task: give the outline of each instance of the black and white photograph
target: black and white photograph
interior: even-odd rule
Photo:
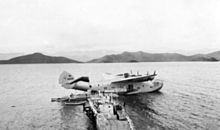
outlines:
[[[220,0],[215,0],[0,0],[0,130],[220,130]]]

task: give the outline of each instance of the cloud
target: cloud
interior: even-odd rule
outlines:
[[[11,0],[9,1],[0,1],[0,44],[0,51],[8,51],[23,52],[40,50],[49,51],[72,50],[94,50],[98,49],[111,50],[152,50],[165,51],[182,49],[185,50],[189,49],[220,48],[219,44],[220,40],[220,15],[217,14],[220,12],[220,1],[216,0],[212,0],[208,1],[204,0],[193,0],[189,1],[183,0],[169,0],[165,1],[161,0],[150,0],[146,1],[124,0],[120,1],[114,0],[110,1],[100,0],[91,1],[87,0],[80,1],[76,0],[68,0],[64,1],[56,0],[22,0]]]

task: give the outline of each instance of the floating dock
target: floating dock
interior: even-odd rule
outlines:
[[[97,129],[98,130],[135,130],[135,128],[131,119],[130,119],[123,106],[118,103],[117,103],[115,99],[113,99],[113,94],[102,94],[98,93],[100,94],[95,94],[89,95],[85,94],[84,96],[83,94],[77,95],[72,95],[60,98],[52,98],[51,101],[54,102],[61,102],[65,104],[66,105],[83,105],[83,110],[91,121],[92,121]]]
[[[88,103],[84,105],[84,110],[89,118],[94,121],[96,126],[97,130],[135,130],[132,120],[129,117],[125,111],[124,107],[117,103],[115,103],[113,99],[109,96],[101,96],[99,97],[92,97],[88,99]]]

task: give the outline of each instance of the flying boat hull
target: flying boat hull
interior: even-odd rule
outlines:
[[[111,80],[113,81],[102,82],[104,83],[92,84],[90,83],[88,77],[81,77],[77,79],[73,79],[75,78],[70,74],[66,72],[63,72],[60,77],[59,80],[59,82],[62,86],[63,87],[67,89],[74,89],[83,91],[87,91],[89,90],[98,92],[103,92],[107,93],[109,92],[113,93],[129,95],[134,94],[142,93],[146,93],[158,91],[163,87],[163,81],[162,81],[158,79],[154,79],[157,74],[155,73],[151,75],[132,75],[130,76],[126,73],[125,72],[126,76],[125,77],[121,77]]]

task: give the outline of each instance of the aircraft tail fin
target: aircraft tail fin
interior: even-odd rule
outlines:
[[[65,71],[63,72],[62,72],[59,78],[59,84],[63,85],[61,86],[67,89],[71,89],[71,86],[69,84],[74,81],[74,77],[69,73]]]
[[[71,74],[65,71],[63,72],[62,72],[59,78],[59,84],[61,84],[61,86],[67,89],[74,89],[79,90],[86,91],[91,88],[91,85],[89,83],[89,78],[85,76],[75,79]]]

